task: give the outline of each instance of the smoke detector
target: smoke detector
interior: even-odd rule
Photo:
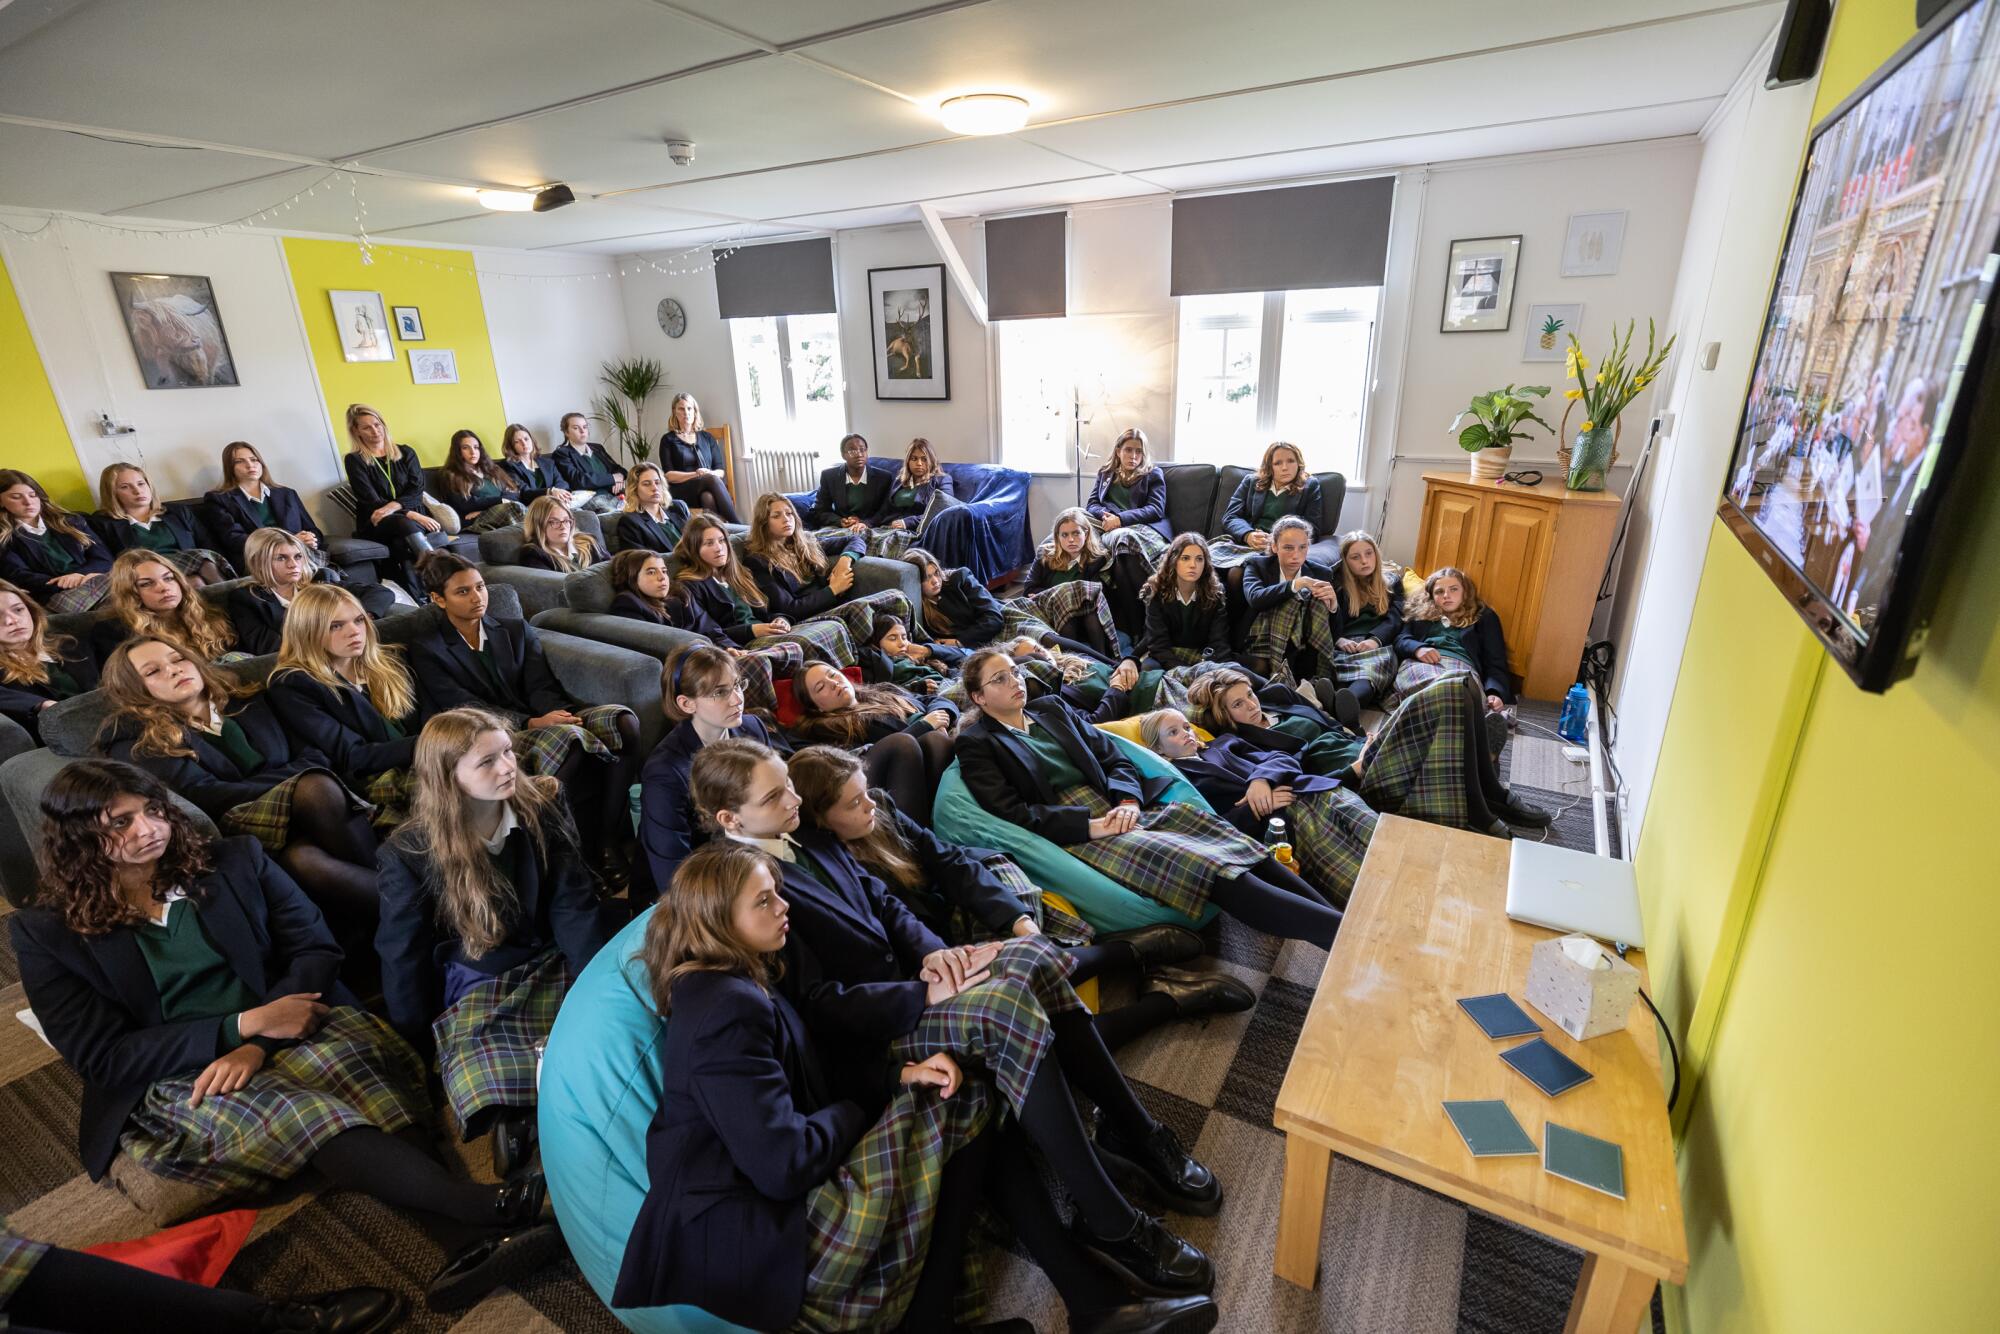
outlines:
[[[677,166],[690,166],[694,160],[695,145],[692,141],[668,139],[666,145],[672,160]]]

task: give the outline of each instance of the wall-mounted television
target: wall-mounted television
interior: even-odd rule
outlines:
[[[1881,690],[1912,671],[1927,631],[1935,552],[1970,451],[1993,448],[1995,364],[1991,295],[2000,262],[2000,0],[1956,0],[1815,127],[1793,207],[1719,513],[1861,688]]]

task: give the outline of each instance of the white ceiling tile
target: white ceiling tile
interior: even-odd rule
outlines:
[[[810,4],[795,0],[671,0],[672,7],[701,15],[773,44],[785,45],[823,34],[835,33],[931,8],[933,0],[811,0]]]
[[[0,202],[27,207],[110,213],[126,202],[134,188],[157,188],[164,192],[220,186],[254,177],[284,166],[267,160],[199,150],[171,150],[117,143],[70,133],[0,123]]]

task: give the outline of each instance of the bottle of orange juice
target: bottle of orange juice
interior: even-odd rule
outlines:
[[[1264,840],[1273,858],[1281,865],[1289,869],[1296,869],[1296,863],[1284,820],[1274,816],[1268,821]]]

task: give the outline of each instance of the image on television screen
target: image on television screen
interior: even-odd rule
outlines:
[[[1800,185],[1726,485],[1727,498],[1865,643],[1894,582],[1906,523],[1937,459],[1992,283],[2000,228],[2000,0],[1979,0],[1816,133]]]

